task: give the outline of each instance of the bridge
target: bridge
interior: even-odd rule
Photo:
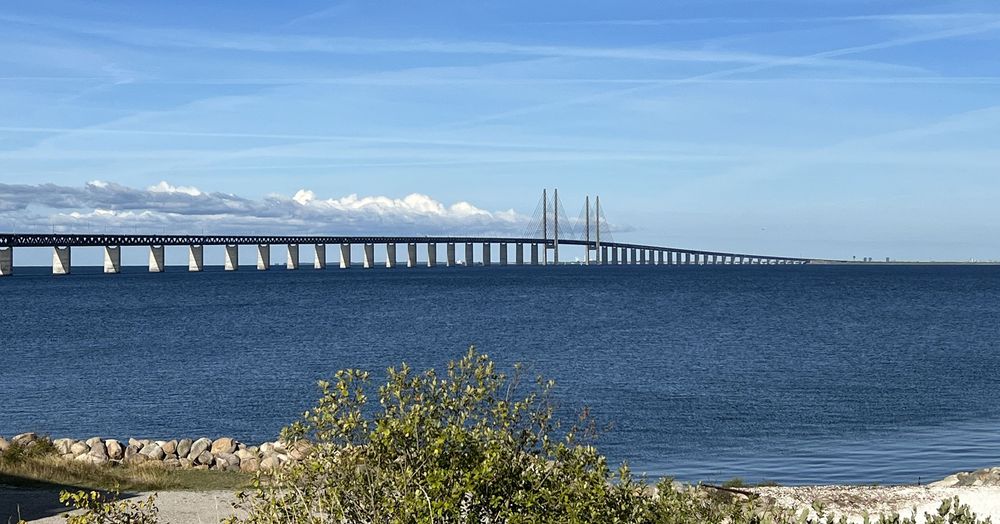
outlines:
[[[339,268],[353,268],[352,245],[362,245],[362,268],[375,268],[375,245],[384,246],[386,268],[398,267],[397,244],[406,246],[405,267],[418,267],[418,246],[424,246],[426,267],[438,267],[439,244],[445,246],[444,267],[474,266],[475,246],[481,246],[480,265],[492,266],[493,245],[499,245],[499,265],[526,265],[553,266],[559,264],[560,247],[574,246],[581,249],[581,263],[587,265],[780,265],[809,263],[811,259],[742,253],[696,250],[636,243],[616,242],[607,238],[609,232],[598,199],[595,210],[591,208],[588,196],[585,204],[584,231],[566,238],[564,228],[560,230],[561,215],[557,191],[551,202],[543,190],[540,218],[523,236],[423,236],[365,235],[343,236],[309,235],[189,235],[20,233],[0,234],[0,277],[14,274],[14,248],[49,248],[53,249],[52,274],[66,275],[71,273],[72,247],[99,247],[104,249],[104,273],[121,273],[121,252],[124,247],[148,247],[150,272],[165,272],[165,251],[167,246],[185,246],[188,251],[188,270],[194,272],[204,271],[204,245],[224,246],[224,267],[228,272],[240,269],[239,246],[256,246],[256,269],[271,270],[271,245],[285,245],[287,250],[286,269],[300,268],[300,245],[313,246],[315,253],[313,267],[318,270],[327,268],[327,246],[339,246]],[[455,252],[460,245],[464,247],[464,259],[459,262]],[[510,245],[514,245],[514,258],[510,258]],[[605,241],[600,238],[604,229]]]

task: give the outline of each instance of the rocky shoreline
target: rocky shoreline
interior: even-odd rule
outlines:
[[[204,470],[254,472],[261,470],[273,470],[302,459],[309,448],[309,443],[302,441],[291,444],[278,441],[249,445],[228,437],[212,439],[202,437],[197,439],[187,438],[168,440],[137,439],[131,438],[126,441],[96,437],[83,440],[68,438],[53,439],[33,433],[22,433],[8,440],[0,436],[0,454],[14,446],[29,449],[38,446],[52,447],[59,456],[68,461],[76,461],[94,465],[119,464],[135,465],[148,464],[160,465],[166,468]]]

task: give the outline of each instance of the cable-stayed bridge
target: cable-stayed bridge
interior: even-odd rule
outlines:
[[[231,272],[240,268],[239,246],[256,246],[256,269],[270,270],[272,245],[286,245],[286,269],[300,269],[300,246],[312,246],[314,250],[313,268],[327,268],[328,245],[339,247],[339,268],[355,267],[351,246],[362,246],[360,267],[376,268],[375,246],[384,247],[384,263],[385,268],[428,266],[474,266],[477,246],[481,249],[478,265],[560,265],[560,248],[577,248],[583,256],[579,263],[590,265],[780,265],[809,263],[810,259],[792,257],[702,250],[615,241],[598,196],[592,206],[588,196],[577,220],[569,221],[555,189],[551,197],[545,190],[524,233],[520,237],[510,236],[304,235],[204,235],[21,233],[0,234],[0,277],[14,274],[14,248],[52,248],[52,274],[62,275],[71,274],[73,247],[98,247],[104,250],[104,272],[112,274],[121,272],[121,252],[124,247],[148,247],[150,272],[165,271],[165,251],[167,246],[182,246],[188,248],[188,271],[199,272],[204,269],[204,246],[224,246],[224,268]],[[398,245],[405,245],[405,260],[399,260]],[[493,262],[493,245],[499,246],[499,259]],[[464,258],[458,259],[458,246],[464,247]],[[445,253],[439,265],[439,249],[443,244]],[[427,254],[418,263],[418,254],[422,251]],[[514,245],[514,256],[510,257],[510,245]]]

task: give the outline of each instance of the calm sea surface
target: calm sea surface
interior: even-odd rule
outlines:
[[[96,268],[75,268],[72,277],[53,278],[46,268],[19,268],[15,277],[0,279],[0,436],[31,430],[58,436],[161,437],[230,435],[249,442],[271,439],[316,398],[314,382],[348,366],[377,371],[404,360],[418,368],[442,366],[473,343],[506,366],[518,361],[557,381],[560,403],[569,411],[587,406],[600,422],[613,424],[600,443],[613,461],[628,460],[635,471],[690,480],[771,480],[783,483],[908,483],[942,477],[954,471],[1000,464],[1000,267],[576,267],[495,267],[491,268],[257,271],[187,273],[183,267],[152,275],[137,267],[109,277]]]

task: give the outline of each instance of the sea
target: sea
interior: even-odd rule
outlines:
[[[231,436],[250,443],[270,440],[319,398],[315,383],[344,368],[361,368],[383,378],[386,368],[405,362],[417,369],[442,368],[473,345],[507,369],[520,362],[530,374],[553,378],[560,417],[587,411],[601,430],[596,443],[614,465],[626,461],[636,474],[715,483],[731,479],[786,484],[918,484],[959,471],[1000,465],[1000,267],[875,265],[733,266],[609,266],[314,269],[226,272],[215,266],[195,275],[177,266],[157,275],[135,266],[107,276],[97,267],[75,267],[72,276],[53,277],[49,268],[18,267],[14,276],[0,279],[0,436],[32,431],[59,437],[175,438]]]

